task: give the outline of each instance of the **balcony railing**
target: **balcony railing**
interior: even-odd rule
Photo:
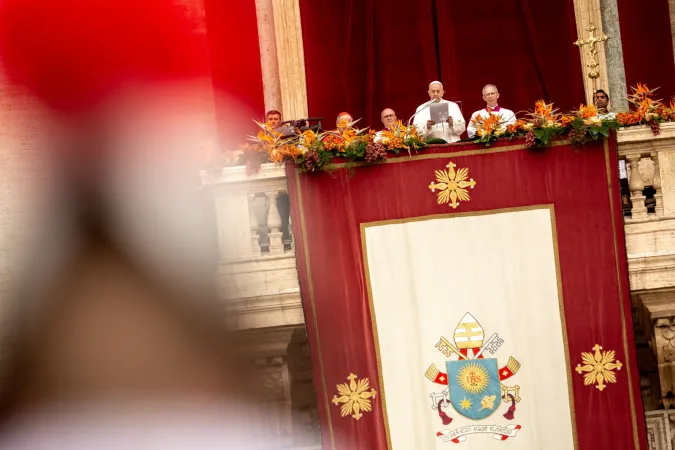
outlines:
[[[619,158],[626,162],[631,207],[629,216],[625,218],[626,241],[631,287],[633,291],[675,287],[675,123],[662,124],[660,136],[654,136],[649,127],[634,127],[620,130],[617,134]]]
[[[284,168],[273,164],[264,164],[258,174],[248,175],[244,166],[231,167],[215,170],[205,170],[201,173],[203,185],[212,192],[217,216],[220,260],[218,275],[218,284],[222,298],[227,299],[228,318],[236,329],[245,329],[295,325],[305,323],[301,306],[288,199],[288,190]]]

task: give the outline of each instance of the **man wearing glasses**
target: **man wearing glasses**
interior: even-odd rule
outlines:
[[[381,120],[385,130],[390,130],[392,126],[396,123],[397,119],[396,114],[393,109],[389,108],[385,108],[381,113]]]

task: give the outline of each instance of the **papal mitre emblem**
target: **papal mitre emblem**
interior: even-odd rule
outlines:
[[[468,352],[469,349],[473,349],[472,353],[475,354],[482,347],[485,335],[484,330],[474,317],[468,312],[461,320],[454,332],[454,339],[456,347],[460,350],[461,353],[467,356],[474,356]]]

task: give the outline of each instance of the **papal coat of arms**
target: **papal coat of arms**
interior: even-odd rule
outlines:
[[[436,411],[443,425],[450,425],[453,421],[451,414],[457,414],[477,422],[491,417],[504,404],[503,418],[510,422],[515,419],[516,405],[520,400],[520,386],[506,386],[504,382],[514,376],[520,368],[520,364],[514,357],[509,357],[507,365],[500,367],[496,358],[488,358],[485,354],[494,355],[504,342],[495,332],[486,342],[484,329],[471,314],[467,312],[454,331],[454,343],[442,336],[435,347],[446,357],[453,359],[445,362],[445,373],[432,364],[427,370],[425,375],[431,382],[447,387],[439,392],[431,392],[431,408]],[[515,436],[522,426],[512,423],[497,425],[478,423],[474,425],[460,427],[453,430],[443,429],[436,435],[445,442],[459,443],[465,441],[468,435],[485,433],[493,435],[494,439],[505,440]],[[454,413],[448,409],[451,405]]]

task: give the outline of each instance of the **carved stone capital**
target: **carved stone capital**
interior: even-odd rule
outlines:
[[[672,401],[672,394],[675,394],[675,290],[666,292],[646,293],[636,295],[637,304],[636,311],[639,325],[649,341],[657,360],[661,399],[665,408],[675,406]]]

